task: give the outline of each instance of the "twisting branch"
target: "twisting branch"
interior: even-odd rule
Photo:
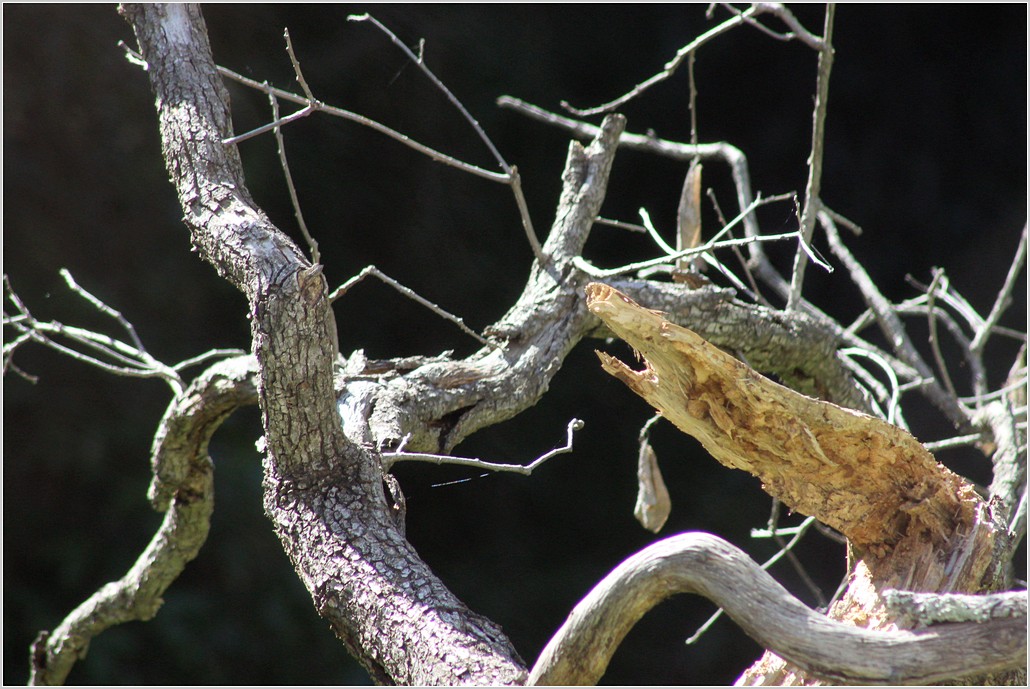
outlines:
[[[85,655],[91,639],[115,624],[154,618],[163,603],[162,596],[191,560],[195,558],[207,537],[213,505],[213,466],[207,450],[209,439],[222,422],[238,407],[257,403],[253,376],[257,366],[253,357],[246,356],[219,362],[199,376],[169,407],[157,431],[151,458],[154,474],[150,497],[156,510],[167,512],[152,540],[124,577],[102,587],[73,611],[54,630],[41,632],[33,645],[30,685],[58,685],[63,683],[76,662]]]
[[[820,678],[848,684],[910,684],[931,683],[965,675],[1025,667],[1026,652],[1026,620],[1025,597],[1010,606],[1009,614],[981,623],[968,622],[937,625],[917,631],[878,632],[835,621],[811,611],[736,547],[714,536],[701,533],[686,533],[660,541],[626,560],[601,581],[576,607],[542,652],[528,677],[530,685],[581,685],[598,683],[619,643],[638,620],[656,604],[676,593],[697,593],[717,603],[758,643]]]
[[[247,192],[238,148],[224,142],[233,139],[227,93],[215,67],[203,19],[196,5],[125,5],[120,9],[135,31],[155,94],[165,161],[199,254],[248,298],[265,442],[265,509],[300,578],[307,587],[318,610],[375,680],[405,684],[456,684],[473,676],[483,684],[520,684],[526,668],[498,625],[465,607],[430,570],[404,538],[383,493],[383,472],[377,455],[345,436],[333,390],[338,353],[334,344],[335,327],[325,278],[253,203]],[[384,606],[383,591],[396,593]],[[419,653],[396,653],[403,648],[418,649]]]
[[[763,530],[753,529],[751,534],[752,538],[775,538],[781,549],[759,566],[765,572],[784,557],[789,557],[796,570],[802,577],[812,590],[821,595],[808,576],[792,551],[811,527],[817,523],[814,517],[807,517],[799,526],[787,528],[768,528]],[[697,643],[703,636],[726,611],[720,606],[685,642],[688,646]],[[773,515],[779,511],[779,501],[774,499]],[[782,537],[786,535],[791,535],[790,541],[784,543]]]

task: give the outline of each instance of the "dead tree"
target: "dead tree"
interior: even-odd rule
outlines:
[[[796,231],[778,237],[762,233],[753,211],[768,200],[752,194],[745,155],[728,144],[677,143],[627,132],[625,118],[609,113],[597,127],[506,98],[502,104],[566,129],[590,144],[570,144],[555,222],[541,243],[525,208],[518,171],[494,149],[501,172],[486,171],[409,141],[426,154],[511,187],[535,258],[524,291],[502,319],[477,335],[484,347],[464,359],[445,354],[384,362],[340,354],[332,304],[354,281],[331,290],[310,237],[308,255],[270,221],[249,195],[236,143],[320,111],[356,120],[399,139],[404,135],[316,99],[288,45],[302,94],[251,82],[273,101],[273,123],[242,136],[233,133],[224,77],[248,80],[215,65],[199,7],[183,5],[122,6],[140,44],[131,57],[145,66],[155,97],[164,157],[196,251],[247,298],[252,337],[251,353],[216,352],[173,366],[154,360],[122,316],[67,278],[70,286],[123,326],[124,340],[38,319],[7,284],[5,372],[17,370],[11,357],[25,343],[39,342],[116,373],[164,379],[174,391],[172,402],[153,439],[151,501],[166,519],[133,568],[121,579],[102,588],[32,646],[32,684],[61,684],[94,635],[115,624],[154,617],[165,591],[204,544],[212,511],[212,463],[206,448],[212,433],[236,408],[258,404],[264,426],[264,509],[316,608],[375,681],[404,684],[572,684],[597,682],[626,632],[646,611],[673,593],[692,592],[712,599],[768,651],[740,680],[753,684],[848,683],[1021,682],[1025,679],[1026,593],[1014,589],[1010,562],[1026,528],[1026,337],[997,325],[1026,262],[1026,228],[990,315],[979,316],[938,272],[922,295],[897,305],[884,298],[845,246],[836,227],[848,224],[820,199],[821,161],[832,48],[833,7],[829,6],[822,35],[811,34],[781,5],[756,5],[738,12],[682,49],[663,71],[611,103],[573,115],[608,113],[686,65],[706,42],[736,26],[749,24],[808,45],[820,55],[809,175]],[[785,505],[838,531],[849,540],[847,588],[825,617],[805,607],[737,548],[709,534],[671,536],[630,557],[583,599],[534,664],[526,664],[497,624],[463,605],[430,570],[404,537],[404,497],[388,470],[396,461],[421,460],[530,472],[536,466],[495,465],[450,454],[473,432],[511,418],[538,402],[569,351],[583,339],[614,335],[627,341],[645,362],[642,371],[601,353],[602,365],[680,429],[698,438],[721,464],[759,476],[766,491]],[[736,183],[738,212],[710,241],[701,241],[696,219],[700,198],[700,165],[693,165],[684,185],[678,243],[657,260],[605,270],[584,261],[582,249],[599,214],[618,147],[637,147],[686,160],[726,162]],[[917,389],[956,426],[961,442],[978,444],[996,471],[986,495],[942,465],[906,431],[898,401],[902,390]],[[846,328],[804,300],[802,289],[808,263],[826,263],[810,246],[818,227],[869,305],[861,321]],[[960,399],[942,364],[934,371],[910,340],[900,316],[918,314],[941,326],[962,344],[976,396]],[[650,529],[660,529],[667,495],[642,432],[640,518]],[[992,389],[984,373],[984,347],[999,335],[1024,342],[1008,380]],[[794,240],[798,251],[789,279],[764,257],[763,241]],[[715,253],[735,246],[748,250],[746,284]],[[883,350],[860,336],[873,323],[886,334],[892,349]],[[190,382],[181,377],[187,365],[218,360]],[[774,309],[760,293],[759,283],[787,306]],[[278,101],[297,103],[301,109],[280,118]],[[703,276],[694,261],[704,261],[713,277]]]

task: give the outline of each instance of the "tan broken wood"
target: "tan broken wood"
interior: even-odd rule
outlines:
[[[689,330],[668,321],[606,285],[591,283],[587,288],[588,307],[646,360],[644,370],[636,371],[610,355],[599,353],[604,369],[646,400],[681,430],[697,438],[716,459],[728,467],[745,470],[761,478],[765,490],[796,511],[814,516],[840,531],[858,546],[893,547],[908,535],[918,534],[939,543],[949,539],[959,527],[972,524],[975,508],[980,501],[969,483],[944,467],[908,432],[879,419],[805,396],[773,382]]]
[[[795,511],[814,516],[847,536],[853,564],[845,594],[831,609],[829,617],[871,629],[897,629],[895,618],[881,599],[885,588],[931,592],[981,593],[997,590],[1003,581],[1005,529],[969,482],[942,466],[910,433],[879,419],[800,394],[768,379],[688,329],[667,321],[661,313],[644,308],[608,285],[592,283],[586,289],[588,308],[645,360],[643,370],[635,370],[612,356],[598,352],[604,369],[623,382],[681,430],[693,436],[722,464],[757,475],[766,491]],[[743,683],[805,683],[805,673],[767,653],[762,663],[739,680]]]

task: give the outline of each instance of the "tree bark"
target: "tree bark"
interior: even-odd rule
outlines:
[[[125,5],[121,10],[135,31],[155,94],[164,157],[196,250],[247,298],[264,435],[264,505],[284,548],[321,614],[376,681],[406,684],[519,684],[527,679],[527,668],[499,626],[463,605],[416,555],[386,498],[380,451],[404,444],[411,451],[447,453],[470,433],[518,414],[540,399],[569,352],[582,337],[620,333],[616,323],[598,321],[582,296],[590,278],[576,266],[605,195],[608,175],[625,123],[620,115],[606,117],[590,146],[571,143],[555,221],[519,300],[500,321],[485,331],[493,344],[460,361],[442,357],[386,366],[356,356],[340,366],[335,322],[323,273],[256,206],[247,191],[237,147],[222,143],[232,136],[228,95],[215,68],[200,10],[192,5]],[[851,534],[860,550],[856,580],[902,584],[918,581],[929,590],[988,590],[1000,550],[990,512],[950,477],[938,472],[886,496],[869,493]],[[697,290],[625,277],[610,284],[720,345],[739,351],[760,370],[775,373],[798,390],[860,410],[868,404],[836,355],[841,329],[810,315],[782,313],[736,302],[732,291],[709,286]],[[719,429],[740,422],[707,399],[683,402]],[[811,451],[803,463],[820,478],[836,464],[803,435],[793,439]],[[789,490],[785,478],[769,472],[767,483],[777,492],[807,506],[827,496]],[[825,517],[840,528],[848,525],[849,506],[833,500]],[[890,516],[881,503],[903,495],[910,502],[901,521]],[[851,611],[877,615],[850,597],[834,609],[842,620]],[[941,543],[970,554],[957,565],[939,559]],[[164,502],[175,492],[160,479],[151,494]],[[858,455],[844,464],[857,477]],[[940,496],[954,489],[950,503]]]
[[[829,617],[869,629],[895,630],[903,616],[886,604],[882,593],[888,589],[944,593],[986,593],[1004,587],[1010,555],[1007,528],[994,503],[983,502],[969,482],[940,465],[912,435],[884,421],[798,394],[769,380],[689,330],[669,322],[660,313],[644,308],[609,286],[594,283],[587,287],[588,306],[645,359],[645,368],[639,372],[601,352],[602,367],[651,404],[679,429],[698,438],[715,458],[728,467],[747,471],[761,478],[764,489],[792,509],[817,518],[847,535],[854,564],[844,597],[830,609]],[[740,679],[745,684],[805,683],[806,677],[770,653]],[[972,659],[963,655],[968,672],[978,671]],[[927,666],[940,662],[928,654],[922,657]],[[905,681],[898,676],[879,681]],[[821,669],[816,677],[832,677]],[[863,681],[860,674],[846,680]],[[962,649],[953,645],[956,659]]]
[[[247,192],[236,146],[221,143],[232,135],[228,96],[216,70],[199,8],[192,5],[126,5],[121,9],[135,31],[156,98],[164,156],[196,249],[247,297],[258,370],[258,391],[265,437],[265,507],[286,550],[320,612],[375,679],[406,684],[516,684],[525,679],[525,666],[497,625],[471,611],[453,596],[424,564],[398,530],[384,499],[379,458],[343,435],[333,389],[335,326],[320,265],[312,266],[255,205]]]

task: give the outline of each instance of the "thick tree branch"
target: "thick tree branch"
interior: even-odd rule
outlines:
[[[232,137],[227,94],[212,58],[200,9],[187,5],[128,5],[121,8],[136,33],[156,97],[164,156],[199,253],[248,298],[266,446],[265,507],[283,544],[320,612],[375,679],[408,684],[517,684],[524,676],[524,666],[499,627],[463,606],[430,571],[399,532],[385,503],[379,458],[348,440],[341,426],[333,392],[336,332],[321,266],[308,264],[293,243],[269,222],[247,193],[236,147],[222,143]]]
[[[637,392],[682,430],[696,437],[722,464],[751,472],[762,479],[764,489],[793,509],[816,517],[848,536],[856,562],[843,598],[831,608],[831,617],[874,629],[887,627],[896,622],[880,600],[884,588],[938,592],[984,592],[1005,585],[1009,554],[1007,524],[995,505],[982,502],[969,483],[935,462],[923,446],[905,432],[880,420],[807,398],[765,379],[688,330],[668,322],[659,313],[643,308],[606,285],[592,284],[587,289],[589,307],[647,360],[643,371],[637,371],[602,353],[602,366]],[[766,658],[741,679],[746,682],[773,683],[801,681],[776,656],[766,653]]]
[[[612,655],[628,631],[650,609],[669,596],[679,593],[697,593],[717,603],[755,640],[821,679],[849,684],[922,684],[982,673],[1026,667],[1026,592],[1006,604],[1005,615],[984,618],[988,621],[940,624],[916,631],[877,632],[838,622],[817,614],[794,597],[738,548],[710,534],[686,533],[660,541],[626,560],[604,579],[576,606],[565,623],[543,650],[529,677],[530,685],[570,685],[595,684],[601,679]]]

